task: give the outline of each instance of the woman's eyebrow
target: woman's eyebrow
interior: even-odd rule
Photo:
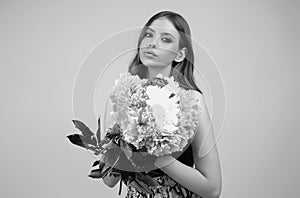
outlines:
[[[162,32],[161,35],[169,35],[173,37],[174,38],[176,37],[172,34],[168,32]],[[149,27],[145,30],[151,30],[149,31],[155,32],[155,30]]]

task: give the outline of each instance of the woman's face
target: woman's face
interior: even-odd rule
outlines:
[[[140,59],[145,66],[152,67],[162,67],[170,65],[175,58],[179,49],[179,42],[180,36],[178,32],[172,23],[168,19],[164,18],[159,18],[152,22],[152,24],[146,30],[145,36],[140,44],[140,49],[139,53]]]

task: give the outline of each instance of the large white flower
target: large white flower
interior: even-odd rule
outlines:
[[[181,89],[180,88],[178,82],[176,82],[173,76],[169,77],[164,76],[160,73],[156,75],[156,77],[164,79],[168,81],[168,84],[166,85],[165,86],[169,88],[172,92],[177,94]]]
[[[149,97],[149,100],[147,100],[147,104],[152,108],[154,119],[155,117],[155,122],[160,130],[164,133],[168,134],[176,130],[177,128],[178,119],[177,115],[180,111],[179,104],[177,103],[179,100],[178,96],[174,94],[172,90],[166,86],[160,88],[157,86],[148,86],[146,92],[146,93]],[[170,99],[171,95],[173,95]]]

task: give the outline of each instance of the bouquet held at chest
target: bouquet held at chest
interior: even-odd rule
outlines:
[[[92,170],[89,176],[93,178],[103,178],[107,175],[121,176],[121,178],[125,183],[132,182],[136,182],[136,187],[150,193],[148,186],[153,186],[158,185],[148,174],[155,168],[154,163],[157,157],[169,154],[182,153],[192,141],[199,119],[201,112],[199,105],[199,99],[197,91],[193,90],[186,90],[180,87],[173,77],[165,77],[160,74],[150,80],[146,79],[140,79],[139,76],[128,73],[120,74],[120,79],[116,80],[112,91],[110,95],[110,102],[112,106],[112,111],[109,115],[110,125],[105,131],[105,137],[101,140],[101,129],[100,116],[98,120],[98,131],[94,133],[82,122],[78,120],[73,120],[74,124],[83,134],[74,134],[67,136],[72,143],[92,151],[97,156],[102,156],[92,164],[96,168]]]

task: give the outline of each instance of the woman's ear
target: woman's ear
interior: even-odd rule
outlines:
[[[184,46],[182,49],[178,51],[175,59],[174,60],[174,61],[179,62],[183,61],[186,55],[186,50],[187,50]]]

